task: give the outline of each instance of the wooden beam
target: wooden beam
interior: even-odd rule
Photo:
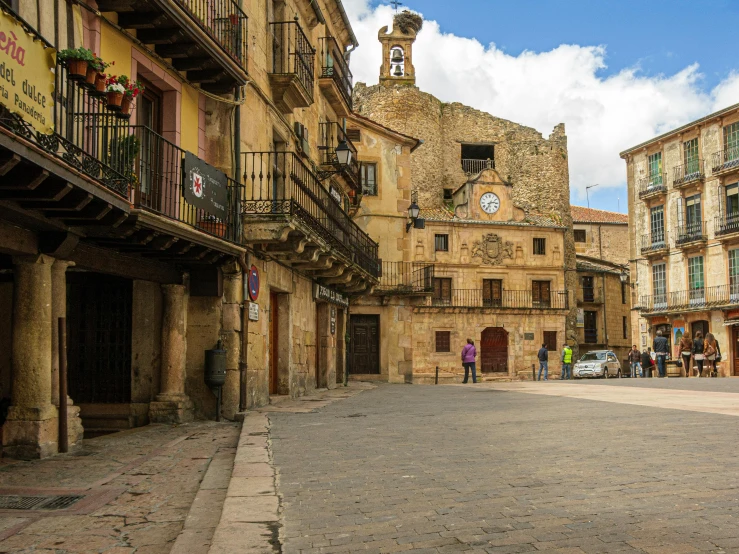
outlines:
[[[21,157],[17,154],[10,152],[9,151],[9,155],[3,156],[0,160],[0,176],[4,176],[12,169],[21,161]]]
[[[87,244],[81,243],[68,259],[74,262],[78,268],[134,279],[152,281],[161,283],[180,284],[182,280],[182,274],[171,265],[144,258],[140,256],[132,256],[119,253]]]

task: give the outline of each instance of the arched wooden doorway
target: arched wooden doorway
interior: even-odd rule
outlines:
[[[507,373],[508,349],[508,333],[503,327],[489,327],[482,332],[481,339],[481,371],[486,372]]]

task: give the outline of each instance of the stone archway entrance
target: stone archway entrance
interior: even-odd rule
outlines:
[[[481,339],[481,371],[484,373],[492,372],[499,373],[508,373],[507,363],[508,359],[508,333],[503,327],[489,327],[482,332]]]

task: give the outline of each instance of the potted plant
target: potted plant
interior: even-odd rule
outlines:
[[[88,65],[93,61],[94,57],[92,51],[83,47],[72,49],[65,49],[59,52],[58,56],[68,68],[68,78],[72,80],[81,80],[86,78],[88,70]]]
[[[86,83],[92,86],[95,93],[101,94],[105,94],[107,76],[105,72],[108,68],[115,64],[115,62],[107,63],[93,53],[93,60],[88,63],[88,72],[86,78]]]
[[[135,172],[135,162],[140,152],[140,139],[135,135],[131,134],[126,136],[112,139],[109,146],[109,166],[119,173],[130,183],[135,185],[139,182]]]
[[[121,106],[121,110],[118,115],[121,117],[126,118],[130,117],[135,98],[144,91],[143,85],[137,80],[133,82],[128,82],[125,86],[126,89],[124,95]]]
[[[220,237],[224,237],[226,234],[226,224],[220,219],[213,215],[204,215],[198,222],[198,227],[211,234]]]
[[[121,77],[113,76],[106,80],[106,87],[105,91],[107,96],[107,106],[109,110],[120,111],[124,94],[126,89],[123,84],[119,83]]]

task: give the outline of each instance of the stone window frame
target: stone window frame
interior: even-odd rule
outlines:
[[[434,233],[434,248],[435,252],[449,252],[449,233]],[[439,247],[443,245],[443,248]]]

